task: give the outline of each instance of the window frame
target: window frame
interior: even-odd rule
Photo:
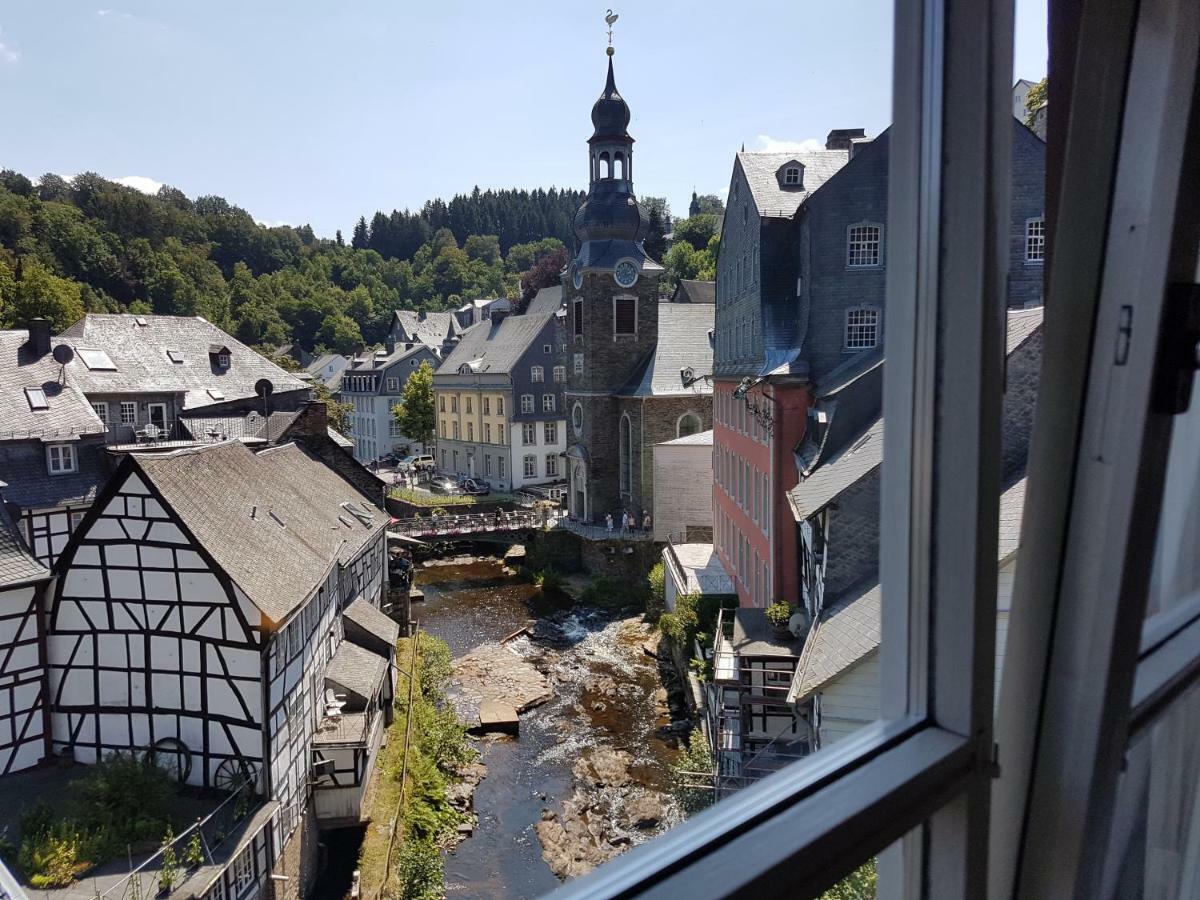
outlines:
[[[532,422],[522,423],[522,446],[536,446],[537,442],[536,423]]]
[[[639,332],[639,299],[637,295],[631,294],[617,294],[612,297],[612,334],[614,341],[618,338],[636,338]],[[619,320],[618,311],[618,303],[628,303],[632,305],[632,331],[618,331]]]
[[[535,365],[531,367],[530,374],[530,379],[532,383],[544,383],[544,367],[540,365]]]
[[[885,229],[882,224],[870,221],[860,221],[848,225],[846,231],[846,269],[877,269],[883,267],[884,253],[883,241]],[[862,256],[874,243],[874,260],[867,262],[854,261]],[[874,241],[860,236],[856,241],[855,232],[871,230],[875,230]]]
[[[120,401],[120,424],[124,426],[136,426],[138,418],[138,403],[135,401]]]
[[[849,353],[856,353],[877,348],[879,344],[882,311],[876,306],[864,304],[846,308],[844,315],[843,344],[843,351]],[[862,335],[866,332],[869,328],[873,336],[872,342],[868,344],[863,341]],[[868,316],[872,316],[872,322],[852,321],[857,316]]]
[[[521,405],[520,410],[522,414],[529,414],[533,413],[535,409],[534,402],[534,394],[521,394]]]
[[[79,471],[78,464],[78,455],[74,445],[70,443],[52,443],[46,445],[46,455],[47,471],[49,475],[56,476],[76,473]]]
[[[556,395],[552,393],[546,393],[542,395],[542,412],[556,412]]]
[[[536,454],[525,454],[523,457],[523,478],[537,478],[537,461]]]
[[[1024,264],[1029,265],[1043,265],[1045,258],[1045,215],[1026,218],[1024,233]],[[1035,235],[1032,232],[1035,225],[1039,228],[1039,233]],[[1036,245],[1037,255],[1032,255],[1032,248]]]
[[[106,401],[92,401],[91,405],[94,411],[104,426],[106,432],[109,427],[109,403]]]

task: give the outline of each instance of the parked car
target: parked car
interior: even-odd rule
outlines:
[[[464,493],[474,496],[485,496],[490,494],[490,486],[485,482],[470,478],[466,478],[460,485]]]
[[[450,476],[438,475],[431,479],[428,486],[430,490],[435,493],[450,494],[456,494],[461,491],[456,480]]]
[[[396,468],[403,469],[421,470],[432,469],[435,467],[434,457],[430,454],[416,454],[406,456],[398,461]]]

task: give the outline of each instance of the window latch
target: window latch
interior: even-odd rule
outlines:
[[[1152,413],[1175,415],[1185,412],[1190,406],[1194,377],[1200,366],[1200,284],[1177,283],[1168,287],[1164,306],[1152,396]]]

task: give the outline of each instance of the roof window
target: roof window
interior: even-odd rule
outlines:
[[[183,352],[179,350],[169,349],[166,352],[169,359],[175,364],[182,364],[186,361]]]
[[[217,389],[208,389],[207,392],[211,399],[216,400],[225,400],[225,395],[221,390]]]
[[[48,402],[44,390],[38,387],[26,387],[25,392],[30,409],[35,411],[48,409]]]
[[[146,327],[148,323],[146,318],[143,316],[136,316],[135,321],[136,325],[140,327]]]
[[[76,348],[76,353],[90,371],[116,371],[117,368],[105,350],[95,349]]]

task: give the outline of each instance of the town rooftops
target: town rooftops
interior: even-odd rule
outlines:
[[[422,312],[405,310],[394,310],[394,325],[398,325],[410,340],[422,343],[434,348],[440,348],[446,338],[458,334],[461,329],[454,312]]]
[[[695,433],[666,441],[661,442],[656,446],[706,446],[711,447],[713,444],[713,429],[708,430]]]
[[[51,349],[40,354],[31,347],[29,332],[24,330],[0,331],[0,441],[31,438],[52,442],[75,439],[82,434],[103,434],[104,426],[82,392],[79,381],[69,376],[63,379],[63,366],[55,360]]]
[[[256,396],[255,384],[264,378],[271,382],[275,394],[308,389],[307,384],[200,317],[115,314],[88,314],[61,334],[57,340],[70,344],[75,349],[75,359],[65,367],[68,379],[87,394],[182,393],[184,410]]]
[[[49,578],[50,572],[34,558],[26,549],[4,504],[0,501],[0,587],[5,589]],[[8,607],[5,612],[10,614],[15,611]]]
[[[371,700],[384,677],[388,664],[387,660],[372,651],[346,640],[341,642],[328,664],[325,674],[325,679],[353,694],[364,704]]]
[[[436,370],[438,375],[457,375],[461,367],[468,366],[471,372],[479,374],[508,374],[528,348],[535,342],[546,326],[554,320],[554,313],[528,313],[518,316],[506,316],[498,322],[489,320],[478,323],[462,333],[461,339]]]
[[[710,395],[712,391],[714,306],[705,304],[658,302],[658,339],[654,350],[617,394],[624,396],[667,396]]]
[[[346,376],[381,372],[397,363],[414,356],[432,351],[431,346],[418,342],[409,347],[397,346],[390,354],[383,351],[367,351],[363,356],[353,359],[342,374],[341,390],[346,393],[362,393],[351,389],[351,383],[345,380]],[[382,382],[376,386],[376,392],[383,392],[384,386]]]
[[[682,279],[672,297],[672,303],[698,303],[715,304],[716,285],[715,281],[705,281]]]
[[[560,284],[540,289],[530,301],[525,314],[553,313],[558,311],[562,305],[563,299],[563,286]]]
[[[387,526],[388,515],[368,501],[337,473],[293,444],[254,453],[237,440],[162,454],[131,454],[129,460],[217,563],[271,622],[279,624],[322,584],[334,562],[348,563]]]
[[[849,161],[850,153],[846,149],[781,153],[742,151],[737,154],[737,161],[743,172],[759,216],[790,218],[805,200]],[[795,163],[800,170],[797,184],[787,185],[785,173],[789,163]]]

